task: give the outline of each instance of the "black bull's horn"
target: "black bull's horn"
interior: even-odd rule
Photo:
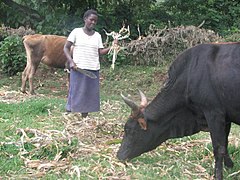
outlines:
[[[133,101],[126,97],[122,94],[121,95],[124,101],[132,110],[132,111],[136,111],[139,110],[139,106]],[[141,101],[140,106],[142,107],[146,107],[148,103],[147,100],[146,96],[144,94],[141,90],[138,90],[141,98]]]

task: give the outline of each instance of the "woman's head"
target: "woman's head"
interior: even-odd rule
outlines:
[[[98,16],[97,11],[92,9],[87,10],[84,14],[83,17],[84,20],[91,15],[95,15]]]
[[[95,26],[97,24],[98,16],[97,11],[96,11],[92,9],[88,10],[84,13],[83,19],[85,23],[85,27],[90,30],[92,30]]]

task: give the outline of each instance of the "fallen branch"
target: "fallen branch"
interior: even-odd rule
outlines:
[[[119,41],[125,39],[129,38],[130,34],[130,30],[129,25],[126,29],[125,26],[124,26],[118,31],[120,32],[116,32],[112,31],[113,32],[108,33],[104,30],[106,35],[109,37],[110,36],[115,40]],[[123,48],[118,45],[119,44],[112,43],[112,45],[108,53],[109,54],[113,54],[112,60],[112,64],[111,66],[113,70],[115,66],[115,62],[117,58],[117,53],[118,55],[119,51],[123,49]]]

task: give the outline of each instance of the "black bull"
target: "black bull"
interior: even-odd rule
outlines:
[[[142,101],[140,106],[136,105],[133,101],[123,96],[124,101],[132,108],[132,113],[124,127],[124,137],[117,155],[120,160],[129,160],[151,150],[155,149],[159,145],[166,140],[172,138],[176,138],[195,134],[201,131],[209,130],[211,136],[215,160],[215,179],[223,179],[223,162],[228,167],[233,167],[233,163],[228,153],[228,137],[232,123],[240,124],[240,43],[229,43],[227,44],[202,44],[189,49],[180,54],[172,64],[168,73],[168,78],[164,86],[149,105],[145,96],[141,91],[140,93]]]

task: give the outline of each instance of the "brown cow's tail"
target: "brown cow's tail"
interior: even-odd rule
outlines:
[[[22,37],[22,41],[24,41],[28,35],[26,35]]]

